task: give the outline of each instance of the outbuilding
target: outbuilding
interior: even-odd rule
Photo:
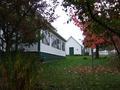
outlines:
[[[66,42],[65,48],[66,52],[66,55],[82,55],[83,51],[83,48],[81,44],[80,44],[71,36]]]

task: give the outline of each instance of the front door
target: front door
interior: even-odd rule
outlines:
[[[74,47],[70,47],[69,50],[69,55],[74,55]]]

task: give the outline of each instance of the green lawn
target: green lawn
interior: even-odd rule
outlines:
[[[98,74],[92,73],[88,73],[88,74],[71,71],[71,69],[73,69],[77,67],[85,66],[89,66],[90,67],[99,65],[106,66],[108,65],[108,59],[105,57],[101,58],[97,60],[93,60],[93,63],[91,57],[85,56],[68,56],[64,60],[60,60],[52,61],[47,63],[39,64],[40,68],[38,78],[37,76],[39,83],[38,83],[43,89],[44,90],[120,90],[120,76],[119,74],[105,73],[96,73]]]

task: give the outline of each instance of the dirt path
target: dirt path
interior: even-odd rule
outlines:
[[[120,73],[116,68],[108,67],[102,66],[98,65],[100,66],[93,66],[95,67],[87,66],[79,66],[75,68],[71,68],[70,70],[71,72],[80,73],[87,73],[85,74],[90,73],[114,73],[112,74]]]

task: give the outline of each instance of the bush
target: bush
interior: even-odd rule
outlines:
[[[85,60],[89,59],[87,57],[83,57],[84,61]]]
[[[31,54],[25,55],[19,53],[13,56],[11,53],[11,55],[9,54],[4,55],[4,56],[0,62],[0,90],[34,90],[32,89],[36,88],[37,81],[36,76],[37,78],[37,66],[36,59],[37,59],[35,55],[29,55]]]

